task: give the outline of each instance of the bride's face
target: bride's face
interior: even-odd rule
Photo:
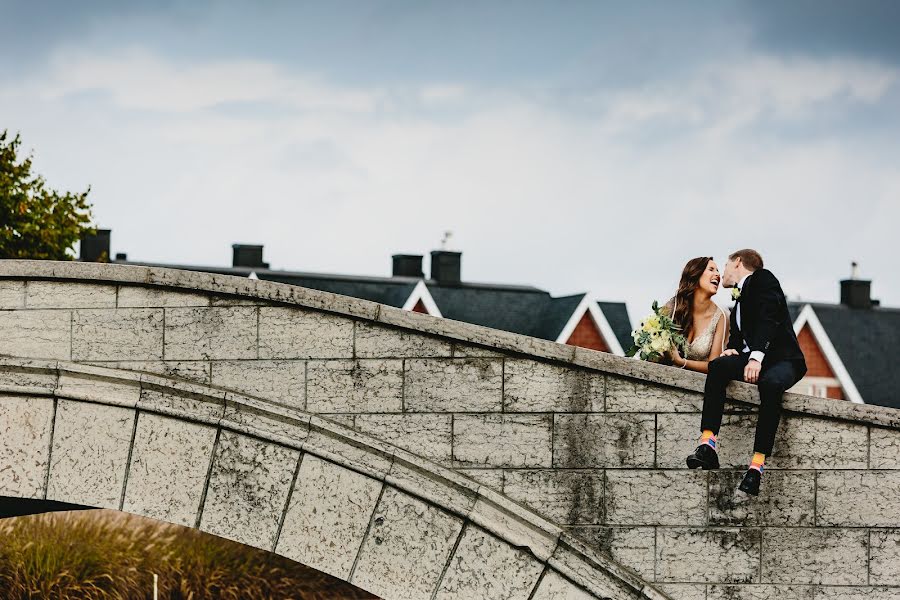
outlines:
[[[715,295],[719,288],[721,281],[721,277],[717,266],[714,261],[709,261],[705,271],[701,276],[699,282],[699,287],[711,295]]]

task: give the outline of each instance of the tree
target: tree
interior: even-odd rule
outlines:
[[[61,193],[47,188],[44,178],[32,172],[32,155],[20,159],[18,154],[21,143],[20,135],[10,138],[5,130],[0,135],[0,258],[71,260],[75,258],[73,246],[83,235],[95,232],[89,225],[92,219],[91,207],[87,200],[90,188],[81,193]]]

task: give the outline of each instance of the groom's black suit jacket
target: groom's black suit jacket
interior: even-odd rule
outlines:
[[[737,304],[731,314],[729,348],[742,352],[745,339],[751,352],[760,351],[765,353],[764,364],[771,364],[777,361],[786,360],[792,361],[799,370],[806,371],[806,363],[793,328],[785,296],[778,280],[771,272],[765,269],[759,269],[748,277],[740,294],[741,328],[737,327]]]

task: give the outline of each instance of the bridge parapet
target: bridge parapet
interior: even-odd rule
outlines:
[[[734,492],[750,451],[757,399],[755,387],[737,383],[728,388],[731,401],[721,434],[723,470],[709,473],[683,470],[683,459],[696,442],[703,376],[311,290],[254,280],[165,269],[113,265],[4,261],[0,265],[0,354],[80,362],[175,377],[247,395],[289,409],[318,414],[464,474],[543,515],[678,598],[836,598],[854,594],[887,594],[900,580],[900,411],[788,394],[785,400],[786,415],[767,471],[763,495],[755,501]]]

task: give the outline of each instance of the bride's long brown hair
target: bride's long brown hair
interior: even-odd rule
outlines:
[[[683,270],[675,298],[676,309],[673,319],[681,328],[681,334],[687,339],[693,327],[693,297],[699,285],[699,281],[713,257],[698,257],[688,261]]]

